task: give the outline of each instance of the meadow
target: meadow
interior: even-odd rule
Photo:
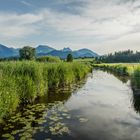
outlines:
[[[69,86],[77,81],[81,80],[83,78],[91,71],[91,67],[87,64],[86,64],[79,62],[73,62],[69,63],[60,61],[61,62],[53,63],[48,63],[32,61],[10,61],[8,62],[0,62],[0,114],[0,118],[4,118],[8,116],[14,112],[20,104],[27,104],[34,101],[37,97],[45,95],[51,88],[56,89],[59,87]]]

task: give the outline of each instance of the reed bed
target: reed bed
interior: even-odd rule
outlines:
[[[44,63],[32,61],[15,61],[11,62],[0,62],[0,118],[3,118],[7,116],[17,109],[18,106],[22,103],[29,103],[39,96],[44,96],[42,95],[47,94],[48,90],[52,88],[56,88],[64,86],[68,86],[83,78],[91,71],[91,67],[88,65],[78,62],[68,63],[64,62],[54,63]]]
[[[140,66],[136,67],[138,68],[135,68],[133,73],[131,77],[131,83],[133,90],[139,90],[140,92]]]

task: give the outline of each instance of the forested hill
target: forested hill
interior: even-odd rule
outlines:
[[[130,62],[128,63],[135,62],[140,62],[140,52],[136,51],[138,52],[134,52],[130,50],[125,50],[127,51],[121,51],[113,53],[107,54],[109,55],[104,55],[99,58],[98,57],[98,61],[108,63],[116,63],[127,62],[125,63]]]

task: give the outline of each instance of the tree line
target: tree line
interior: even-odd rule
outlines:
[[[96,62],[109,63],[119,63],[123,62],[127,63],[127,62],[131,63],[136,62],[140,62],[140,52],[137,51],[135,52],[131,50],[127,50],[125,51],[121,51],[113,53],[107,54],[109,55],[104,55],[96,59],[98,61]]]

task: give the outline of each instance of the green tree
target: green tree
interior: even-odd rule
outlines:
[[[35,48],[33,48],[29,46],[26,46],[22,48],[22,50],[21,48],[19,52],[20,56],[21,59],[30,60],[34,59],[35,57]]]
[[[72,54],[68,54],[67,57],[67,62],[72,62],[73,61],[73,57]]]

